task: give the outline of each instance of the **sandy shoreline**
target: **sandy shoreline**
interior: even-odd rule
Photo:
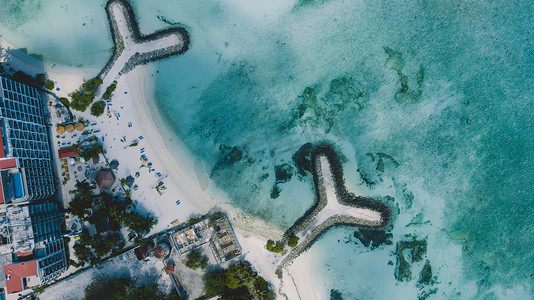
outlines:
[[[315,299],[316,295],[313,289],[312,264],[313,259],[309,253],[305,253],[289,268],[290,276],[285,271],[282,283],[274,273],[281,258],[265,249],[267,239],[278,239],[282,237],[283,232],[262,220],[247,214],[231,205],[230,199],[210,181],[202,161],[195,157],[167,126],[155,106],[155,82],[153,75],[157,72],[154,64],[146,66],[140,66],[120,78],[110,108],[114,112],[108,117],[104,115],[99,118],[91,116],[89,110],[83,113],[74,112],[76,116],[98,123],[97,128],[101,131],[96,137],[104,140],[103,145],[109,159],[119,159],[120,165],[116,172],[117,178],[123,178],[136,172],[140,172],[142,181],[136,180],[140,188],[132,193],[140,211],[151,214],[158,218],[158,224],[153,228],[152,233],[167,229],[174,220],[186,221],[191,215],[204,214],[214,207],[222,209],[228,213],[244,252],[244,258],[252,262],[262,276],[272,283],[276,291],[283,294],[282,298],[295,299]],[[65,96],[79,87],[84,80],[94,77],[99,70],[74,68],[44,63],[44,70],[60,90],[53,90],[59,96]],[[156,179],[150,180],[152,174],[148,174],[147,168],[140,168],[139,151],[141,147],[156,171],[165,174],[166,193],[160,196],[152,187]],[[30,67],[35,64],[35,59],[21,52],[8,62],[14,67],[21,69],[31,74],[39,68]],[[144,136],[137,147],[125,147],[140,136]],[[6,48],[10,47],[9,42],[1,41],[1,45]],[[115,118],[116,112],[120,112],[120,118]],[[180,206],[175,204],[176,200],[181,200]],[[125,137],[126,143],[118,142]]]

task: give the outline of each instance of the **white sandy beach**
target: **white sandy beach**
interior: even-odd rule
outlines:
[[[230,205],[230,201],[222,191],[218,190],[208,177],[202,163],[193,156],[181,141],[176,138],[165,125],[154,105],[155,83],[152,76],[156,71],[154,65],[139,67],[119,78],[116,90],[112,99],[109,112],[98,118],[91,116],[89,108],[85,113],[73,112],[77,118],[81,117],[96,125],[89,129],[101,131],[95,134],[103,145],[109,160],[117,159],[120,164],[115,173],[118,179],[140,172],[140,176],[134,180],[139,189],[132,191],[132,198],[136,201],[138,210],[142,213],[149,213],[158,219],[158,224],[153,228],[152,233],[167,229],[174,220],[185,221],[193,215],[204,214],[214,207],[222,209],[228,213],[243,249],[245,259],[249,260],[266,279],[271,282],[277,292],[281,291],[289,299],[313,299],[317,298],[314,290],[310,255],[305,253],[289,267],[290,278],[285,270],[282,283],[274,273],[282,257],[266,250],[265,246],[267,239],[279,239],[283,232],[259,219],[251,216]],[[98,70],[73,68],[45,64],[45,71],[59,90],[53,90],[59,96],[66,96],[80,86],[84,80],[94,77]],[[32,74],[39,72],[39,68],[32,67],[37,61],[22,53],[7,58],[7,62],[16,68]],[[158,180],[155,175],[158,171],[165,177],[166,192],[161,196],[152,188]],[[140,150],[141,148],[155,171],[149,173],[148,168],[141,167]],[[126,147],[135,139],[140,144],[135,147]],[[2,41],[2,46],[9,49],[9,43]],[[68,191],[64,190],[62,194],[68,198]],[[56,149],[56,139],[53,143]],[[180,205],[175,203],[180,199]]]

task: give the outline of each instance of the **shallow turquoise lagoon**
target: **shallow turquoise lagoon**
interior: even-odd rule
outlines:
[[[170,125],[192,150],[206,162],[213,182],[227,192],[234,204],[283,228],[295,221],[311,204],[312,185],[308,174],[300,177],[291,157],[306,142],[331,141],[342,151],[346,159],[345,174],[349,185],[391,203],[398,213],[392,225],[392,243],[370,251],[353,237],[354,229],[332,230],[313,249],[324,259],[317,267],[324,272],[323,289],[326,296],[334,288],[348,299],[363,298],[386,299],[399,293],[411,298],[436,298],[527,297],[531,292],[533,261],[533,162],[533,91],[532,87],[533,49],[527,33],[533,18],[531,4],[488,4],[397,2],[304,1],[293,6],[274,2],[263,16],[251,8],[237,9],[234,1],[190,5],[163,1],[161,8],[146,16],[146,23],[183,22],[192,32],[192,48],[185,56],[159,63],[157,103]],[[399,266],[396,245],[413,239],[426,241],[428,246],[422,262],[410,262],[412,276],[397,280],[394,272]],[[427,260],[432,270],[432,284],[417,283]],[[276,166],[288,166],[293,175],[286,183],[288,173],[276,175]],[[332,240],[344,241],[350,237],[354,241],[332,249]],[[138,2],[137,7],[149,12],[149,4]],[[355,253],[348,265],[344,254]],[[373,266],[369,273],[361,270]]]
[[[310,251],[321,258],[316,267],[322,278],[318,284],[325,295],[341,295],[347,299],[388,299],[401,294],[404,298],[453,299],[483,298],[518,299],[531,297],[534,268],[534,162],[534,116],[534,48],[532,44],[533,5],[527,1],[510,3],[397,1],[192,1],[133,1],[143,31],[147,33],[172,24],[183,24],[191,32],[191,48],[185,55],[158,62],[156,105],[174,132],[207,167],[212,183],[225,191],[236,205],[282,228],[288,228],[313,202],[313,187],[309,173],[298,169],[291,157],[307,142],[331,141],[344,156],[345,175],[349,188],[388,202],[395,212],[388,243],[373,249],[366,247],[354,236],[355,228],[338,228],[327,233]],[[75,65],[105,64],[112,43],[101,34],[106,28],[103,1],[76,3],[87,11],[79,13],[81,17],[95,20],[93,26],[83,26],[82,42],[66,43],[50,32],[49,39],[20,38],[20,43],[54,61]],[[33,33],[32,22],[59,22],[36,8],[35,16],[20,18],[17,28],[0,21],[3,36],[17,38],[22,33]],[[95,38],[95,52],[86,62],[60,52],[85,51],[84,40]],[[414,260],[414,247],[425,244],[426,252]],[[433,275],[425,282],[421,277],[428,261]],[[44,10],[54,6],[56,1],[37,2]]]

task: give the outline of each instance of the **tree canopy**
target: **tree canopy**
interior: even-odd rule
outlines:
[[[53,90],[55,86],[53,81],[49,80],[46,80],[45,84],[44,85],[47,90]]]
[[[160,291],[159,290],[156,285],[137,285],[130,279],[121,278],[119,279],[97,279],[85,288],[85,299],[98,299],[121,300],[153,299],[172,300],[180,300],[183,299],[174,293],[170,294],[165,294]]]
[[[251,264],[247,261],[239,261],[232,264],[226,269],[211,270],[203,275],[205,297],[212,297],[220,294],[222,299],[247,299],[274,300],[276,297],[268,282],[254,271]]]
[[[289,237],[288,244],[289,247],[294,247],[298,244],[299,240],[299,238],[297,236],[293,235]]]
[[[85,111],[93,101],[96,95],[97,89],[102,83],[102,79],[96,77],[90,80],[89,80],[82,85],[79,89],[69,94],[72,100],[71,103],[71,107],[76,110],[81,111]]]
[[[117,81],[114,81],[111,85],[107,87],[105,92],[102,97],[102,98],[106,100],[110,99],[112,94],[115,90],[117,85]]]
[[[104,113],[106,105],[104,101],[97,101],[91,105],[91,114],[96,117],[98,117],[102,115]]]
[[[267,250],[276,253],[282,253],[285,247],[283,243],[278,241],[276,243],[272,240],[268,240],[266,247]]]
[[[189,252],[187,256],[187,262],[184,264],[189,268],[195,270],[200,268],[201,269],[206,269],[208,265],[208,260],[207,256],[203,255],[201,251],[197,248]]]
[[[102,146],[96,141],[88,145],[83,145],[80,143],[73,145],[73,149],[77,152],[78,152],[80,156],[87,160],[94,158],[97,159],[99,156],[99,154],[104,152]]]
[[[202,278],[204,283],[204,289],[206,297],[212,297],[220,294],[227,289],[226,280],[226,276],[224,270],[213,270],[204,274]]]

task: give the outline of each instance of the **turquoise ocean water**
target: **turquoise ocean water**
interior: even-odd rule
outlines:
[[[317,285],[326,299],[335,289],[346,299],[428,298],[433,299],[531,299],[534,270],[534,116],[534,48],[531,35],[534,18],[533,2],[395,1],[169,1],[132,1],[140,20],[141,29],[147,33],[170,24],[184,24],[193,38],[187,54],[157,63],[156,105],[178,137],[202,160],[214,184],[226,192],[235,205],[284,229],[291,225],[313,202],[313,187],[308,173],[299,174],[291,156],[306,142],[330,141],[343,153],[347,185],[390,203],[395,211],[390,244],[368,249],[354,236],[355,228],[337,228],[327,233],[311,250],[319,259],[314,266],[321,278]],[[0,34],[6,39],[43,55],[47,61],[75,66],[103,66],[110,52],[111,43],[103,9],[104,1],[71,1],[67,8],[59,1],[28,1],[8,1],[0,10]],[[427,247],[420,261],[412,250],[398,247],[414,241]],[[425,265],[431,265],[432,277],[428,284],[420,281]],[[407,262],[411,276],[398,276],[402,258]]]

